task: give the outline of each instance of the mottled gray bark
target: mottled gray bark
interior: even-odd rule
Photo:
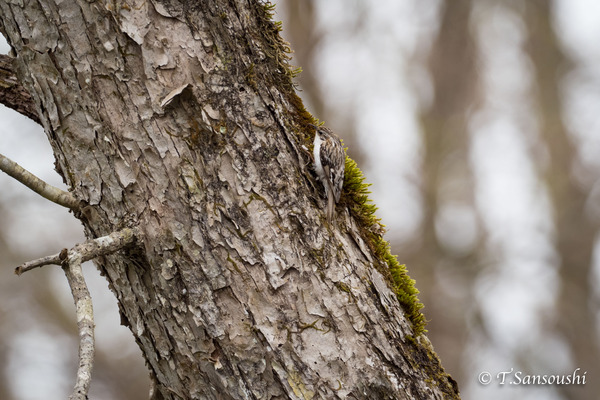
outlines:
[[[254,1],[175,1],[91,2],[73,0],[20,3],[0,0],[1,25],[17,55],[15,66],[20,80],[32,95],[55,154],[57,169],[83,206],[77,214],[91,239],[127,227],[140,227],[142,245],[101,258],[98,262],[118,300],[124,323],[129,326],[145,356],[155,383],[154,399],[350,398],[393,399],[459,397],[424,336],[415,337],[398,301],[369,246],[368,237],[341,201],[336,224],[326,224],[320,187],[310,167],[308,119],[292,89],[282,44],[264,6]]]
[[[19,82],[13,69],[12,64],[12,57],[6,55],[0,54],[0,103],[14,110],[40,124],[40,120],[36,111],[35,106],[32,101],[29,92],[26,91]]]

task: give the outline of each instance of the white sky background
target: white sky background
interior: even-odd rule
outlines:
[[[483,370],[498,371],[511,367],[512,352],[519,351],[519,344],[510,339],[527,336],[545,346],[552,346],[558,354],[547,362],[570,369],[568,357],[555,338],[544,337],[538,329],[539,312],[549,305],[556,292],[556,280],[552,267],[554,256],[550,241],[549,209],[547,198],[537,182],[529,157],[530,147],[535,138],[522,133],[537,128],[527,118],[527,104],[515,104],[514,99],[522,96],[529,83],[530,67],[518,47],[526,32],[514,15],[499,10],[485,26],[474,27],[481,35],[479,45],[493,49],[483,59],[489,69],[484,74],[491,97],[486,100],[484,109],[474,120],[472,128],[477,134],[470,160],[477,170],[477,203],[491,236],[490,241],[505,258],[497,261],[501,268],[488,271],[479,282],[478,294],[492,338],[492,344],[478,337],[472,338],[479,358],[471,360],[473,379],[469,382],[460,382],[463,399],[506,399],[507,391],[494,385],[483,387],[477,384],[477,374]],[[345,111],[340,114],[357,115],[359,142],[366,151],[368,162],[363,168],[373,186],[373,199],[380,209],[379,213],[394,238],[404,239],[419,226],[421,213],[417,187],[420,173],[421,151],[416,112],[420,102],[427,99],[427,77],[422,70],[413,70],[403,61],[423,46],[434,28],[436,0],[379,0],[376,8],[370,8],[365,30],[349,41],[344,26],[350,19],[347,0],[330,0],[317,3],[318,22],[330,35],[324,39],[319,56],[318,75],[322,77],[328,102]],[[588,163],[600,167],[600,45],[600,3],[596,0],[558,0],[556,20],[565,47],[580,67],[565,81],[567,123],[580,140],[580,151]],[[33,194],[4,174],[0,174],[0,201],[11,210],[9,221],[0,221],[15,249],[31,258],[49,254],[83,239],[80,223],[61,208]],[[27,321],[20,339],[13,344],[11,370],[15,371],[16,396],[21,399],[42,399],[46,393],[65,394],[70,390],[73,371],[64,379],[56,379],[54,364],[48,365],[43,361],[62,353],[62,368],[76,360],[76,345],[71,349],[51,332],[38,332],[34,321]],[[61,178],[53,171],[53,156],[40,127],[0,105],[0,152],[53,185],[63,187]],[[132,353],[137,351],[129,332],[120,326],[114,299],[92,265],[85,271],[94,296],[100,345],[111,346],[114,340],[129,341]],[[509,398],[532,399],[560,399],[552,390],[510,391]],[[72,302],[61,271],[57,269],[50,282],[63,297],[64,307],[72,307]],[[0,279],[16,286],[26,284],[5,269],[0,272]],[[504,68],[493,70],[499,61],[493,57],[502,57]],[[38,345],[31,353],[26,351],[33,341]],[[9,48],[2,42],[0,51],[5,54]],[[0,305],[0,312],[7,313],[6,306]],[[508,198],[497,193],[513,193]],[[534,282],[532,287],[518,282]],[[30,382],[41,382],[36,389]],[[486,5],[503,2],[486,1]]]

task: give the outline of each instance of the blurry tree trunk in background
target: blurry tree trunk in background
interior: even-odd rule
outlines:
[[[11,393],[10,388],[8,384],[9,380],[7,379],[8,371],[7,364],[8,366],[8,352],[10,340],[11,338],[5,334],[0,337],[0,362],[2,366],[0,369],[0,398],[7,400],[11,400],[14,398]],[[0,314],[0,324],[3,324],[4,319],[2,314]]]
[[[11,392],[9,382],[10,381],[8,368],[8,364],[9,351],[13,335],[18,334],[11,329],[11,325],[8,320],[8,312],[2,307],[0,307],[0,399],[11,400],[15,398]],[[2,259],[0,261],[0,269],[5,265],[16,265],[18,257],[14,257],[12,252],[7,243],[4,237],[4,232],[0,223],[0,255]],[[0,290],[3,295],[11,295],[10,291],[10,287],[14,289],[15,285],[0,281]],[[0,222],[4,220],[5,210],[1,203],[0,206]]]
[[[422,189],[424,216],[420,236],[409,242],[401,253],[418,285],[425,308],[424,312],[428,320],[429,335],[435,348],[443,357],[444,367],[460,381],[465,347],[467,337],[466,312],[473,307],[472,288],[475,277],[474,270],[479,248],[484,239],[479,234],[477,242],[468,244],[468,248],[454,249],[443,243],[444,237],[435,232],[442,213],[468,209],[476,215],[474,200],[474,187],[469,158],[468,110],[473,108],[477,102],[478,78],[476,70],[476,49],[468,24],[472,1],[466,0],[444,1],[441,11],[440,27],[429,56],[429,66],[434,94],[430,108],[421,113],[422,130],[424,149]],[[480,226],[459,227],[454,234],[461,237],[460,229],[480,229]]]
[[[100,237],[129,226],[140,229],[137,245],[96,260],[118,300],[123,322],[130,328],[152,373],[154,399],[341,398],[400,398],[441,399],[459,398],[453,380],[445,374],[426,337],[419,334],[400,307],[394,288],[407,304],[409,286],[392,288],[388,259],[373,221],[364,222],[369,208],[355,206],[361,193],[345,192],[335,225],[324,222],[322,198],[310,171],[310,118],[294,92],[284,46],[269,15],[269,6],[257,1],[188,1],[156,0],[150,2],[109,4],[71,0],[16,3],[0,0],[0,25],[16,53],[15,64],[22,83],[32,95],[56,157],[56,168],[81,204],[75,214],[82,221],[88,238]],[[414,321],[417,304],[409,312]]]
[[[559,260],[560,291],[555,308],[558,333],[563,336],[572,356],[573,366],[589,372],[585,390],[575,386],[560,386],[567,394],[568,398],[587,400],[597,399],[600,392],[600,379],[592,378],[600,375],[600,353],[598,348],[597,313],[597,302],[593,288],[592,256],[599,225],[587,212],[586,204],[591,188],[578,179],[584,171],[587,176],[598,180],[598,171],[585,171],[585,166],[578,158],[574,137],[570,136],[562,119],[564,112],[560,87],[571,62],[563,53],[552,24],[552,2],[541,0],[533,0],[524,3],[526,7],[525,19],[529,32],[528,50],[535,71],[536,85],[536,98],[539,109],[538,116],[543,143],[549,152],[549,161],[542,166],[553,208],[556,237],[556,248]]]

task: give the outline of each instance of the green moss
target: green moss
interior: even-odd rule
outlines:
[[[303,331],[310,328],[315,329],[315,330],[327,333],[331,330],[329,329],[326,331],[323,329],[317,327],[316,325],[320,320],[321,319],[316,319],[316,320],[309,324],[307,323],[300,323],[299,325],[300,331]]]
[[[291,72],[292,78],[298,77],[297,76],[303,71],[302,68],[303,67],[291,67],[290,74]]]
[[[248,201],[244,203],[244,207],[247,208],[247,206],[255,200],[258,200],[264,203],[265,207],[274,215],[276,216],[277,215],[273,208],[267,201],[263,196],[261,196],[253,190],[249,197]]]
[[[250,64],[246,73],[245,79],[247,84],[251,87],[256,90],[257,89],[256,78],[255,66],[254,64]]]
[[[270,1],[266,1],[263,5],[263,8],[267,18],[270,20],[272,19],[275,14],[275,12],[276,4],[271,3]]]
[[[335,285],[342,291],[346,293],[351,294],[351,291],[350,287],[346,284],[342,282],[337,282]]]
[[[396,256],[392,255],[389,243],[382,238],[384,228],[380,219],[376,217],[375,212],[377,208],[371,201],[369,197],[369,184],[364,183],[364,177],[357,165],[352,159],[346,156],[346,169],[344,182],[343,199],[362,229],[363,236],[368,239],[367,244],[375,255],[387,268],[378,268],[382,274],[386,277],[413,326],[415,337],[425,332],[426,319],[420,310],[424,307],[417,297],[419,292],[415,286],[415,281],[409,277],[405,266],[399,263]]]
[[[240,276],[243,276],[242,272],[239,267],[237,263],[230,257],[229,252],[227,255],[227,260],[233,267]]]
[[[293,89],[288,95],[288,100],[291,106],[291,112],[294,119],[294,122],[297,126],[296,130],[303,141],[311,146],[314,138],[314,129],[309,125],[318,125],[319,121],[315,118],[312,115],[305,107],[300,97],[296,93]]]
[[[415,285],[415,281],[409,277],[407,270],[405,265],[399,263],[396,256],[391,254],[389,250],[389,244],[384,242],[387,248],[387,252],[386,257],[395,286],[395,292],[400,302],[407,313],[410,319],[413,324],[415,335],[419,335],[426,332],[426,320],[421,310],[424,306],[419,300],[417,296],[419,292]]]
[[[266,1],[256,9],[259,25],[259,30],[263,33],[261,37],[266,40],[264,51],[271,61],[275,62],[276,66],[275,70],[282,72],[275,77],[278,84],[286,88],[294,88],[293,78],[298,75],[301,69],[297,67],[292,67],[290,64],[292,50],[289,44],[281,36],[282,22],[273,20],[275,5],[269,1]]]

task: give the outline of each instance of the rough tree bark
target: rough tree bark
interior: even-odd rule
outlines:
[[[91,239],[129,227],[142,231],[135,246],[95,260],[118,299],[123,323],[129,326],[144,355],[154,382],[153,399],[351,398],[358,399],[459,398],[455,383],[444,371],[422,330],[422,318],[409,280],[388,253],[366,200],[353,163],[348,163],[347,180],[335,225],[326,224],[322,191],[311,169],[309,116],[295,94],[278,27],[270,20],[269,7],[256,1],[110,1],[54,0],[31,2],[0,0],[0,26],[16,54],[13,65],[20,81],[32,97],[56,157],[56,167],[80,205],[75,212]]]

